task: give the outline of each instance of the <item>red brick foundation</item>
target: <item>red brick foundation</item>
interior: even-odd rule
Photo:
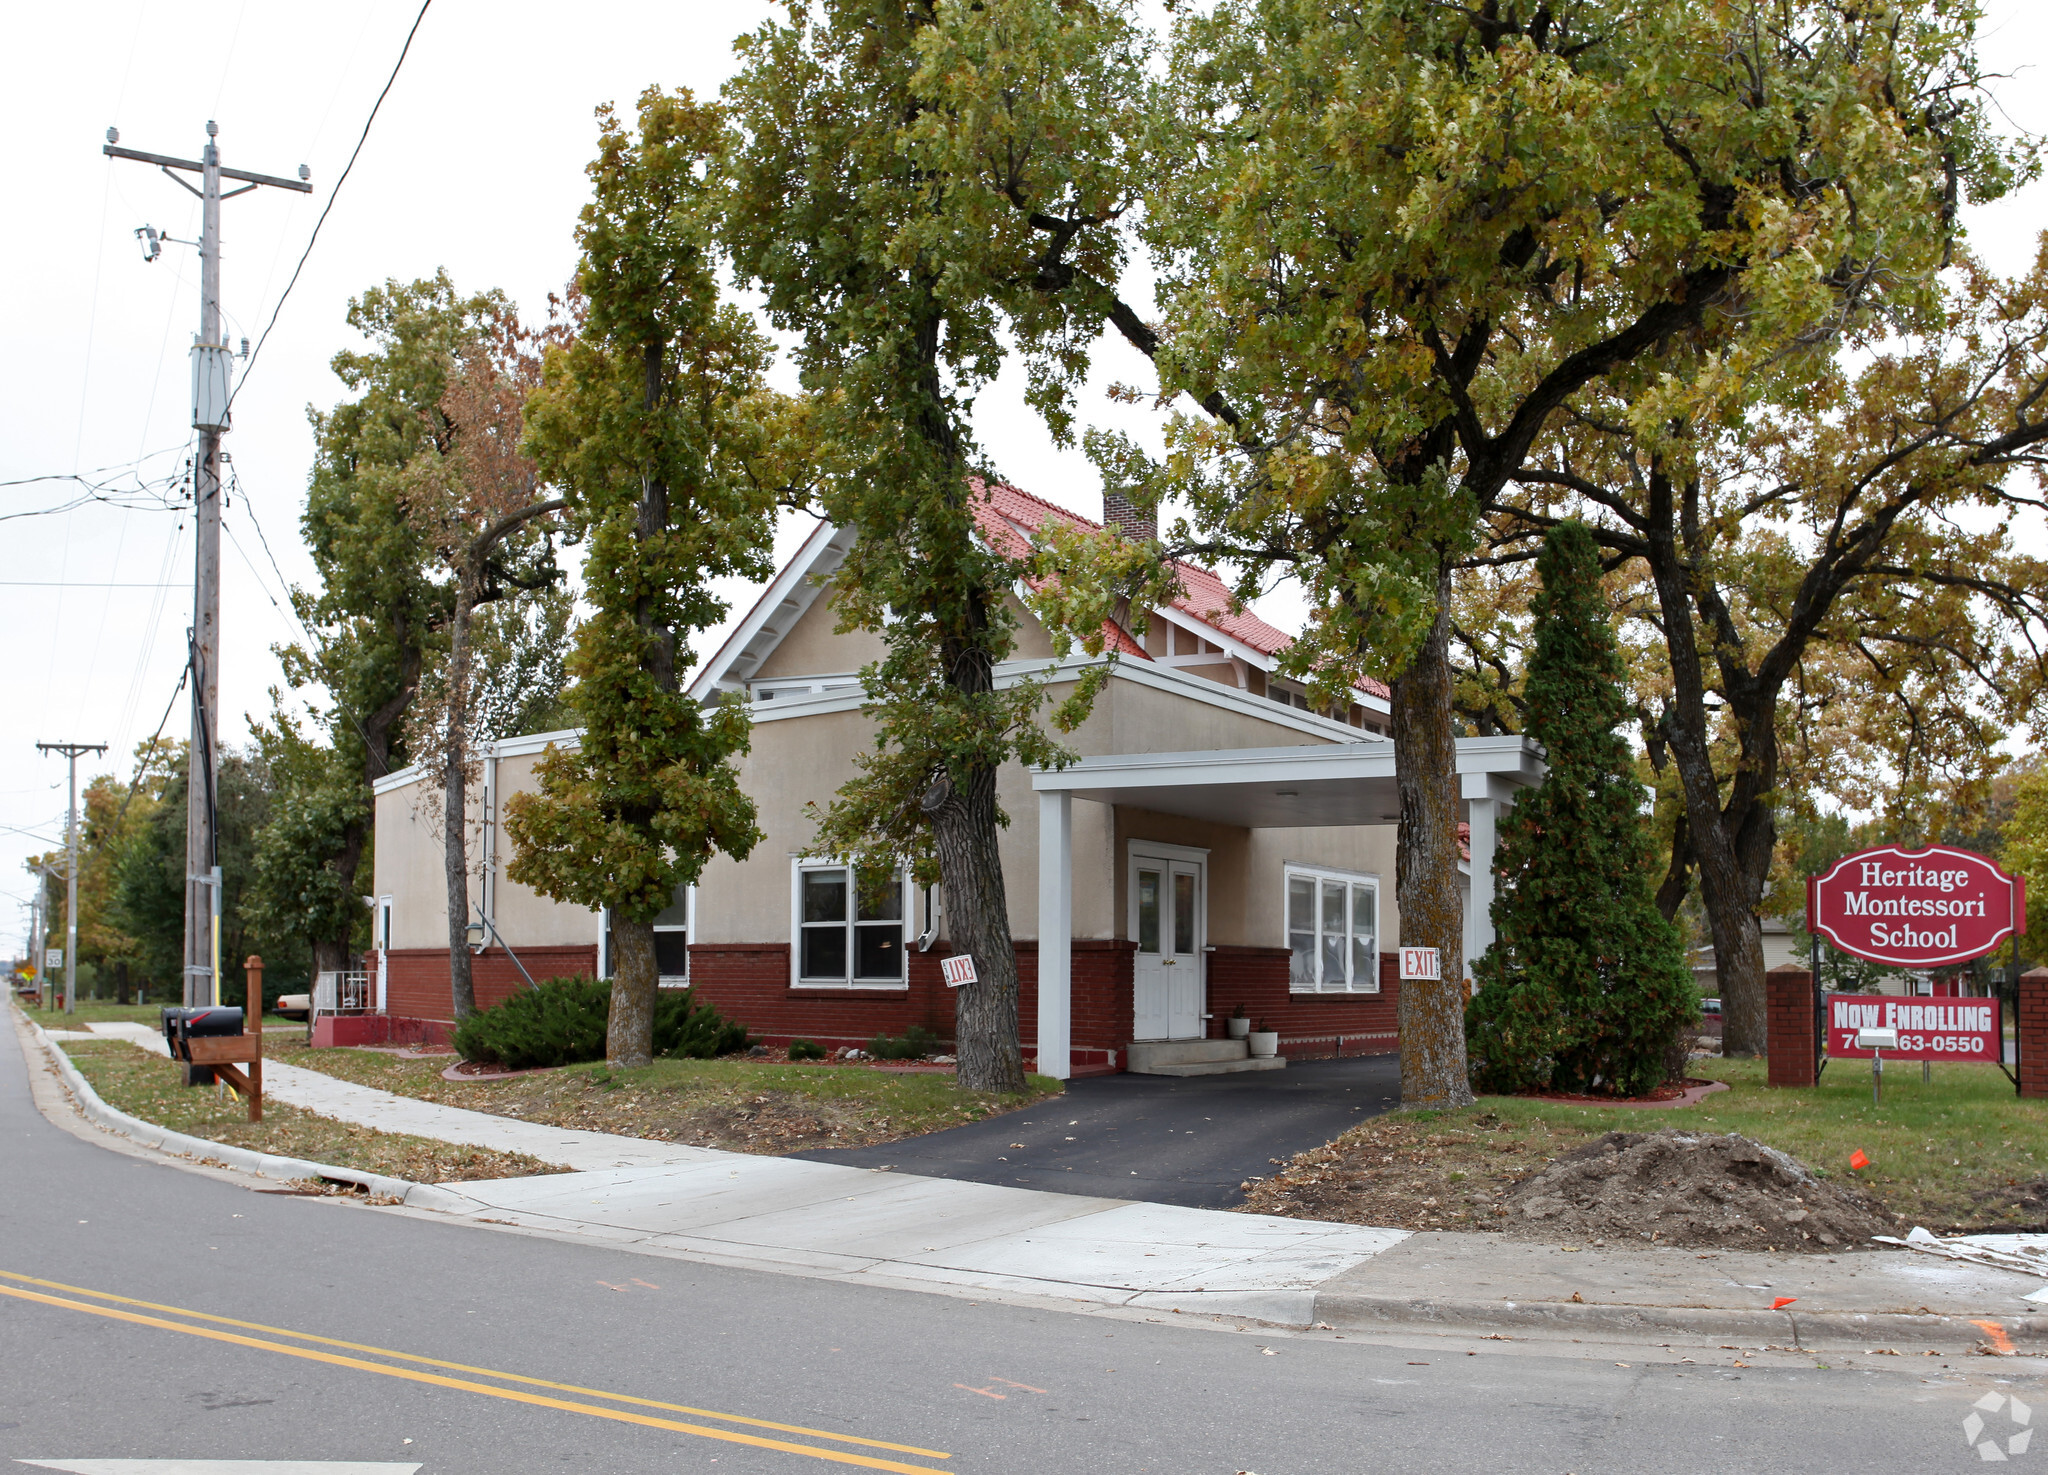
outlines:
[[[691,946],[691,978],[698,995],[775,1047],[802,1036],[830,1048],[863,1045],[879,1032],[898,1036],[915,1024],[946,1040],[954,1037],[954,996],[940,977],[941,952],[911,953],[906,990],[868,990],[791,988],[788,944],[771,944],[700,944]],[[1072,1064],[1079,1070],[1121,1068],[1120,1053],[1132,1030],[1132,963],[1135,946],[1127,942],[1075,940],[1072,958]],[[1037,1012],[1037,944],[1032,939],[1017,942],[1020,1036],[1028,1061],[1035,1057]]]
[[[2021,975],[2018,982],[2017,1030],[2020,1060],[2018,1068],[2019,1084],[2018,1094],[2022,1097],[2048,1097],[2048,968],[2036,968]]]
[[[946,1040],[955,1036],[954,996],[940,977],[940,951],[910,955],[908,988],[897,990],[791,988],[788,944],[693,944],[690,977],[699,996],[773,1047],[804,1037],[831,1049],[864,1045],[877,1034],[901,1035],[915,1024]],[[1210,1038],[1224,1037],[1227,1019],[1241,1003],[1248,1016],[1281,1033],[1281,1053],[1296,1059],[1386,1053],[1397,1050],[1398,965],[1392,952],[1381,956],[1381,992],[1371,995],[1295,994],[1288,989],[1289,953],[1283,948],[1218,945],[1207,957]],[[1134,942],[1076,939],[1072,945],[1071,1063],[1078,1072],[1121,1070],[1133,1029]],[[446,950],[409,949],[389,953],[386,1018],[349,1025],[351,1044],[445,1040],[452,1027]],[[1038,948],[1035,939],[1017,942],[1020,1035],[1029,1064],[1036,1054]],[[494,948],[474,958],[473,973],[479,1006],[489,1008],[525,986],[509,956]],[[519,955],[535,978],[595,974],[598,950],[588,946],[521,949]],[[385,1033],[375,1041],[353,1035],[380,1027]]]
[[[1817,1084],[1816,1040],[1812,974],[1808,971],[1788,965],[1771,970],[1766,976],[1768,1084],[1773,1087],[1811,1087]]]
[[[410,1039],[444,1037],[452,1024],[448,953],[445,949],[394,949],[389,952],[385,1007],[395,1030],[413,1029]],[[503,948],[493,947],[472,957],[472,977],[477,1006],[487,1009],[526,987],[525,977]],[[558,976],[595,976],[597,965],[597,946],[593,944],[519,948],[518,958],[536,982]],[[440,1025],[440,1031],[426,1030],[429,1025]]]
[[[1248,1017],[1280,1033],[1280,1052],[1292,1058],[1312,1058],[1386,1053],[1398,1050],[1398,955],[1391,952],[1381,955],[1379,994],[1308,994],[1289,991],[1290,952],[1284,948],[1218,945],[1208,956],[1209,1038],[1226,1037],[1226,1021],[1241,1003]]]

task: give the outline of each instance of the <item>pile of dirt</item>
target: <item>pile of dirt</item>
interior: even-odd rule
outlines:
[[[1737,1134],[1699,1135],[1668,1129],[1654,1133],[1611,1132],[1570,1152],[1515,1187],[1507,1197],[1504,1229],[1524,1237],[1603,1239],[1611,1243],[1648,1242],[1671,1246],[1820,1251],[1866,1245],[1873,1235],[1898,1233],[1893,1217],[1864,1192],[1824,1182],[1791,1156]]]

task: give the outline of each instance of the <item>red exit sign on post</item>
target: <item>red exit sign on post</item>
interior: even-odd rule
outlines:
[[[1870,1058],[1872,1051],[1856,1047],[1858,1029],[1892,1029],[1898,1033],[1898,1047],[1885,1052],[1888,1058],[1938,1060],[1992,1063],[2002,1060],[2001,1010],[1997,999],[1922,999],[1826,994],[1827,1054],[1834,1058]]]
[[[1984,956],[2024,926],[2025,888],[2023,879],[2007,875],[1989,857],[1939,845],[1915,852],[1883,847],[1845,857],[1823,875],[1808,878],[1808,929],[1850,955],[1903,968],[1931,968]]]

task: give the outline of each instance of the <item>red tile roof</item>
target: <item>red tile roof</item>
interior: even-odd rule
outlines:
[[[1178,560],[1173,564],[1184,592],[1172,601],[1173,607],[1267,657],[1279,654],[1293,639],[1249,610],[1232,612],[1229,588],[1213,571]],[[1102,525],[1005,483],[977,481],[975,485],[987,495],[977,506],[977,523],[994,548],[1010,557],[1023,557],[1028,550],[1031,534],[1050,521],[1059,521],[1081,530],[1100,531]],[[1117,648],[1128,654],[1145,655],[1127,633],[1118,630]],[[1391,694],[1384,685],[1368,678],[1359,683],[1364,691],[1384,699]]]

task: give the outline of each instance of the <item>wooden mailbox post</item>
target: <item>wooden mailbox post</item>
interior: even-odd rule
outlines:
[[[243,1036],[192,1037],[186,1043],[191,1064],[211,1067],[247,1100],[249,1121],[256,1124],[262,1120],[262,958],[252,954],[245,961],[248,989]]]

